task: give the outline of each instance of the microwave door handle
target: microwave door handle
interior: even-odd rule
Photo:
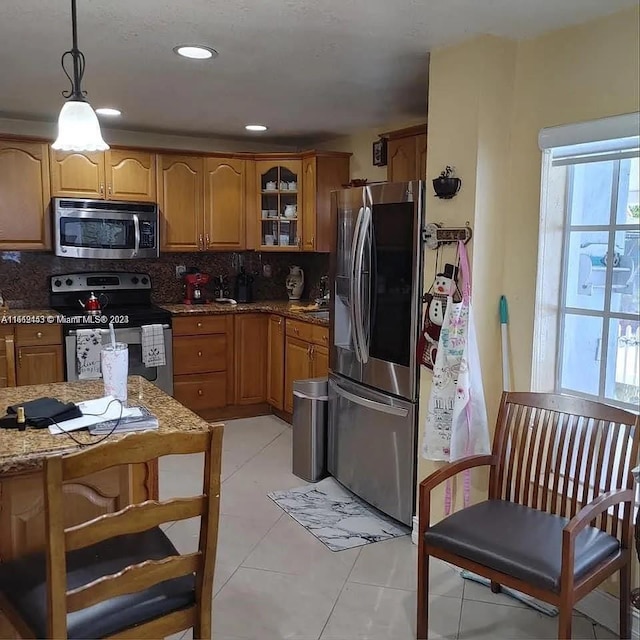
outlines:
[[[139,218],[138,214],[134,214],[133,217],[134,222],[135,244],[135,248],[133,253],[133,257],[137,255],[140,248],[140,229]]]
[[[352,337],[356,359],[361,362],[361,356],[359,334],[359,325],[357,319],[358,307],[357,309],[358,299],[356,286],[357,278],[356,274],[357,252],[361,225],[364,212],[364,208],[360,208],[356,221],[353,235],[350,255],[351,259],[349,279],[350,291],[350,302],[349,306],[351,330]]]

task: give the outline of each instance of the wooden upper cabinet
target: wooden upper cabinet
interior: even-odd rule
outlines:
[[[156,155],[150,152],[121,149],[112,149],[106,152],[106,195],[108,199],[117,200],[133,201],[156,202]]]
[[[73,152],[57,151],[52,149],[50,153],[51,191],[53,196],[65,197],[105,199],[105,154],[101,152]]]
[[[159,155],[158,160],[158,199],[161,217],[161,251],[193,251],[202,250],[204,241],[203,212],[204,159],[200,157],[181,155]]]
[[[245,161],[241,159],[219,158],[210,157],[205,159],[205,169],[204,240],[206,249],[241,250],[246,248],[246,188],[245,184],[246,170]]]
[[[391,182],[401,182],[416,179],[417,174],[416,161],[416,146],[414,137],[409,137],[388,141],[388,180]]]
[[[33,249],[42,250],[51,248],[50,235],[51,223],[48,216],[50,199],[48,145],[35,142],[0,140],[0,250],[18,250]]]
[[[426,155],[427,137],[426,124],[381,134],[388,139],[387,159],[387,180],[391,182],[400,182],[414,180],[426,180]]]
[[[282,316],[274,315],[269,316],[268,331],[268,352],[267,375],[267,400],[269,404],[278,409],[283,410],[284,395],[285,339],[284,325],[285,321]]]
[[[257,192],[255,211],[255,218],[258,231],[252,235],[257,236],[252,243],[252,247],[262,251],[296,251],[301,249],[301,212],[302,202],[301,198],[302,162],[299,155],[295,157],[287,156],[274,159],[260,159],[255,162],[255,188]]]
[[[310,152],[303,156],[302,167],[302,223],[303,251],[329,252],[331,248],[331,191],[340,189],[350,181],[350,154],[335,152]]]

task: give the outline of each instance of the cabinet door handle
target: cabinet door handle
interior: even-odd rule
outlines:
[[[111,195],[112,193],[112,185],[110,184],[108,184],[108,194]]]
[[[104,195],[104,183],[100,183],[99,188],[99,193],[102,195]]]
[[[199,234],[199,238],[198,242],[199,250],[202,251],[203,249],[203,235],[201,234]]]
[[[299,333],[299,329],[297,327],[293,327],[293,331],[297,336]]]
[[[197,326],[198,328],[202,328],[202,322],[197,322]]]
[[[197,392],[198,396],[202,396],[203,395],[203,391],[204,390],[200,389],[199,388]]]
[[[202,351],[198,351],[197,355],[199,356],[197,357],[202,357],[203,354]]]
[[[209,234],[206,234],[205,237],[205,248],[207,248],[208,249],[210,245],[210,239]]]
[[[36,338],[41,339],[43,337],[43,333],[39,331],[39,332],[36,333]]]
[[[278,321],[278,325],[281,325],[282,323],[282,317],[279,317]]]
[[[21,366],[22,364],[22,350],[20,347],[18,350],[18,366]]]

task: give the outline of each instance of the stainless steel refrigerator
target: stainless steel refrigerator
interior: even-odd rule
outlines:
[[[424,223],[424,198],[422,181],[388,183],[338,191],[332,193],[332,219],[333,239],[330,267],[332,289],[330,319],[328,470],[338,481],[372,505],[401,522],[411,524],[415,500],[419,365],[416,352],[420,325],[423,268],[421,234]]]

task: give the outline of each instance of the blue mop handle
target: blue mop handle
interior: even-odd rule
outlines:
[[[500,298],[499,308],[500,314],[500,322],[504,325],[508,324],[508,308],[506,296],[502,295]]]
[[[508,322],[508,308],[506,296],[502,295],[500,298],[499,309],[501,328],[502,365],[503,391],[510,391],[510,376],[508,350],[508,334],[507,330]]]

